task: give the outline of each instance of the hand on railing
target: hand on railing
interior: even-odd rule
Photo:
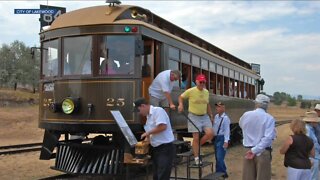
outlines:
[[[172,103],[171,105],[170,103],[170,108],[171,110],[175,110],[176,108],[176,106]]]

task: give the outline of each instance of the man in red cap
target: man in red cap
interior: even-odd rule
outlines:
[[[188,118],[194,123],[188,122],[188,131],[193,133],[193,141],[192,146],[193,152],[195,159],[195,163],[198,165],[202,163],[199,157],[199,141],[201,145],[212,139],[214,134],[212,126],[213,118],[213,114],[209,102],[209,91],[205,88],[206,84],[206,78],[203,74],[199,74],[196,78],[196,86],[188,89],[183,93],[179,97],[179,104],[178,109],[181,113],[184,109],[183,102],[184,98],[189,100],[189,104],[188,111],[189,111]],[[205,135],[199,140],[199,132],[205,131]]]

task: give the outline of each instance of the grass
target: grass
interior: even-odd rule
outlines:
[[[27,92],[28,91],[18,89],[15,91],[11,89],[0,88],[0,101],[4,101],[19,102],[31,102],[29,101],[38,102],[39,100],[39,94],[37,93],[33,94],[35,93]]]

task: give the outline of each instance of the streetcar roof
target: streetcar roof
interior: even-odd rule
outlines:
[[[72,11],[69,12],[61,15],[54,21],[49,29],[50,30],[62,28],[67,27],[81,26],[90,25],[109,24],[114,22],[119,15],[120,15],[128,9],[129,9],[136,6],[126,5],[124,5],[111,7],[107,5],[103,6],[96,6],[84,8]]]
[[[142,24],[150,28],[157,29],[168,31],[159,27],[162,26],[172,30],[174,29],[181,34],[190,39],[185,41],[187,41],[202,49],[210,52],[221,57],[226,60],[239,65],[249,70],[251,66],[250,64],[223,50],[210,43],[203,39],[195,35],[160,17],[146,9],[136,6],[130,5],[126,5],[112,6],[104,5],[102,6],[96,6],[84,8],[72,11],[61,15],[51,24],[50,28],[44,31],[49,31],[69,27],[89,26],[93,25],[114,24],[120,24],[125,22],[130,24],[134,22],[137,24]],[[152,23],[150,24],[141,20],[121,18],[119,20],[119,17],[127,12],[130,12],[135,9],[140,10],[138,11],[147,12],[149,15],[152,14]],[[184,38],[174,33],[172,35],[185,40]],[[209,48],[202,47],[204,46],[209,47]]]

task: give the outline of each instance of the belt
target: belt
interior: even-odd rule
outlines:
[[[207,114],[203,114],[201,115],[195,114],[191,112],[190,113],[196,116],[203,116]]]
[[[171,142],[169,143],[165,143],[160,145],[156,147],[152,147],[155,149],[163,148],[167,146],[171,146],[174,144]]]
[[[266,147],[265,150],[267,150],[271,151],[272,149],[272,147]],[[244,146],[244,148],[253,148],[255,146]]]

